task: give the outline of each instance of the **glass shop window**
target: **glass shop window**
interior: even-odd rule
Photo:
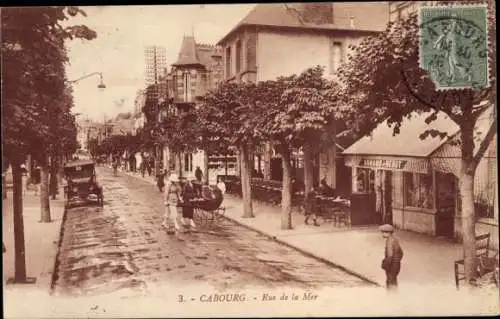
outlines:
[[[404,172],[403,174],[404,192],[404,202],[405,206],[417,207],[420,208],[433,209],[433,188],[432,175],[428,174],[420,174],[416,173]]]
[[[370,169],[362,168],[358,168],[357,171],[357,179],[356,177],[357,185],[357,192],[364,193],[370,193],[375,191],[375,171]]]

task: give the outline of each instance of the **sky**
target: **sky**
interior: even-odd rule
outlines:
[[[73,84],[75,106],[73,112],[97,121],[113,117],[120,113],[133,111],[135,98],[139,89],[145,88],[145,59],[144,48],[151,45],[163,46],[166,50],[167,65],[170,66],[177,58],[184,35],[190,35],[194,32],[197,43],[214,44],[230,31],[256,5],[252,4],[234,4],[232,5],[205,5],[103,6],[80,7],[87,13],[87,17],[79,16],[71,18],[63,24],[68,25],[84,24],[97,32],[97,38],[90,41],[75,39],[67,42],[70,62],[67,66],[67,78],[73,80],[94,72],[102,72],[105,89],[98,89],[99,77],[93,76]]]

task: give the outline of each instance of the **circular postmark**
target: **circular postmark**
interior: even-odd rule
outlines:
[[[458,7],[439,7],[421,8],[419,15],[419,63],[421,68],[427,71],[438,89],[482,89],[489,86],[487,19],[487,8],[482,6]]]

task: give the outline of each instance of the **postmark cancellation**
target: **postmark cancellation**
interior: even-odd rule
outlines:
[[[445,6],[423,7],[419,8],[419,62],[422,69],[427,70],[438,90],[471,89],[484,89],[490,85],[489,76],[488,45],[488,10],[486,5],[460,5],[458,6]]]

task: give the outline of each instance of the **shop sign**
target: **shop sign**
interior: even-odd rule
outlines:
[[[359,166],[366,167],[384,169],[388,169],[392,170],[394,169],[398,169],[400,170],[404,168],[407,162],[408,161],[402,160],[396,160],[374,159],[362,159],[359,164]]]

